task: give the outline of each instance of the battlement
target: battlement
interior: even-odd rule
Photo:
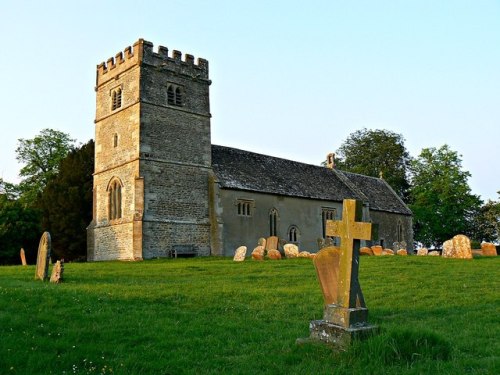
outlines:
[[[149,64],[159,67],[173,70],[180,74],[184,74],[203,79],[208,79],[208,61],[202,58],[198,58],[196,63],[193,55],[189,54],[185,54],[183,59],[182,53],[174,49],[169,57],[169,48],[159,45],[156,53],[153,49],[153,43],[140,38],[132,46],[129,46],[122,52],[117,53],[114,57],[110,57],[108,60],[97,65],[97,75],[96,84],[99,85],[115,77],[122,72],[135,65]]]

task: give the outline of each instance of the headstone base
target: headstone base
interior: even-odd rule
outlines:
[[[353,340],[366,338],[377,333],[379,329],[378,326],[370,325],[360,325],[356,327],[350,327],[348,328],[340,326],[324,320],[316,320],[310,322],[310,335],[309,340],[314,341],[321,341],[335,346],[342,350],[346,350],[350,345]]]
[[[368,309],[364,307],[348,308],[344,307],[334,304],[330,304],[325,306],[323,318],[325,321],[343,327],[353,327],[367,325],[368,319]]]

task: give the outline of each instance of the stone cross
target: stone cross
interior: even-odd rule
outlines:
[[[376,331],[377,327],[368,324],[368,310],[365,305],[358,279],[360,240],[371,240],[372,224],[361,222],[362,216],[362,203],[355,200],[343,200],[342,221],[326,221],[326,235],[340,238],[340,247],[330,246],[319,251],[314,259],[314,263],[320,283],[325,302],[323,320],[310,321],[310,340],[317,340],[333,344],[342,349],[346,348],[354,338],[361,338]]]
[[[46,280],[48,277],[48,269],[50,257],[51,249],[51,237],[49,232],[44,232],[40,240],[38,251],[36,268],[35,279]]]
[[[371,240],[371,223],[367,223],[361,222],[362,216],[362,203],[355,200],[344,200],[342,217],[342,221],[334,221],[328,220],[326,224],[326,236],[332,236],[339,237],[341,241],[340,246],[340,256],[338,280],[338,300],[336,304],[346,308],[365,307],[364,301],[358,279],[359,263],[359,256],[360,240]]]

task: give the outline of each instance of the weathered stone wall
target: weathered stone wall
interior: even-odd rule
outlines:
[[[179,246],[187,249],[191,249],[199,256],[206,256],[210,255],[210,223],[208,222],[171,221],[166,220],[162,221],[153,221],[143,220],[143,239],[144,243],[143,248],[143,259],[172,256],[171,252]]]
[[[374,244],[378,244],[382,241],[385,248],[393,249],[393,242],[398,242],[398,221],[401,225],[403,230],[401,239],[406,242],[407,246],[406,250],[411,254],[413,251],[413,241],[412,218],[411,216],[397,214],[393,213],[377,211],[371,210],[370,214],[372,222],[378,224],[378,241],[374,241]]]
[[[247,246],[250,250],[257,246],[257,242],[260,237],[268,237],[270,233],[269,216],[270,210],[274,208],[278,210],[277,236],[288,241],[288,231],[291,226],[296,226],[299,231],[299,239],[298,244],[301,250],[313,252],[318,251],[317,239],[323,237],[322,212],[323,208],[336,209],[337,213],[337,219],[341,218],[342,204],[338,202],[329,202],[317,200],[288,197],[225,189],[220,189],[219,194],[218,211],[222,221],[223,255],[229,256],[233,255],[235,249],[240,246]],[[253,200],[252,216],[238,216],[237,211],[237,199]]]
[[[123,223],[93,228],[95,240],[92,260],[96,261],[109,260],[134,260],[133,247],[133,225],[131,221]]]

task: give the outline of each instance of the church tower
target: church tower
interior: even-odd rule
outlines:
[[[210,255],[209,181],[211,174],[211,149],[208,62],[200,57],[195,64],[194,56],[174,50],[170,55],[167,48],[160,46],[155,53],[151,42],[140,39],[131,47],[97,66],[96,91],[95,151],[93,219],[88,228],[88,260],[137,259],[167,256],[177,251],[201,255]]]

